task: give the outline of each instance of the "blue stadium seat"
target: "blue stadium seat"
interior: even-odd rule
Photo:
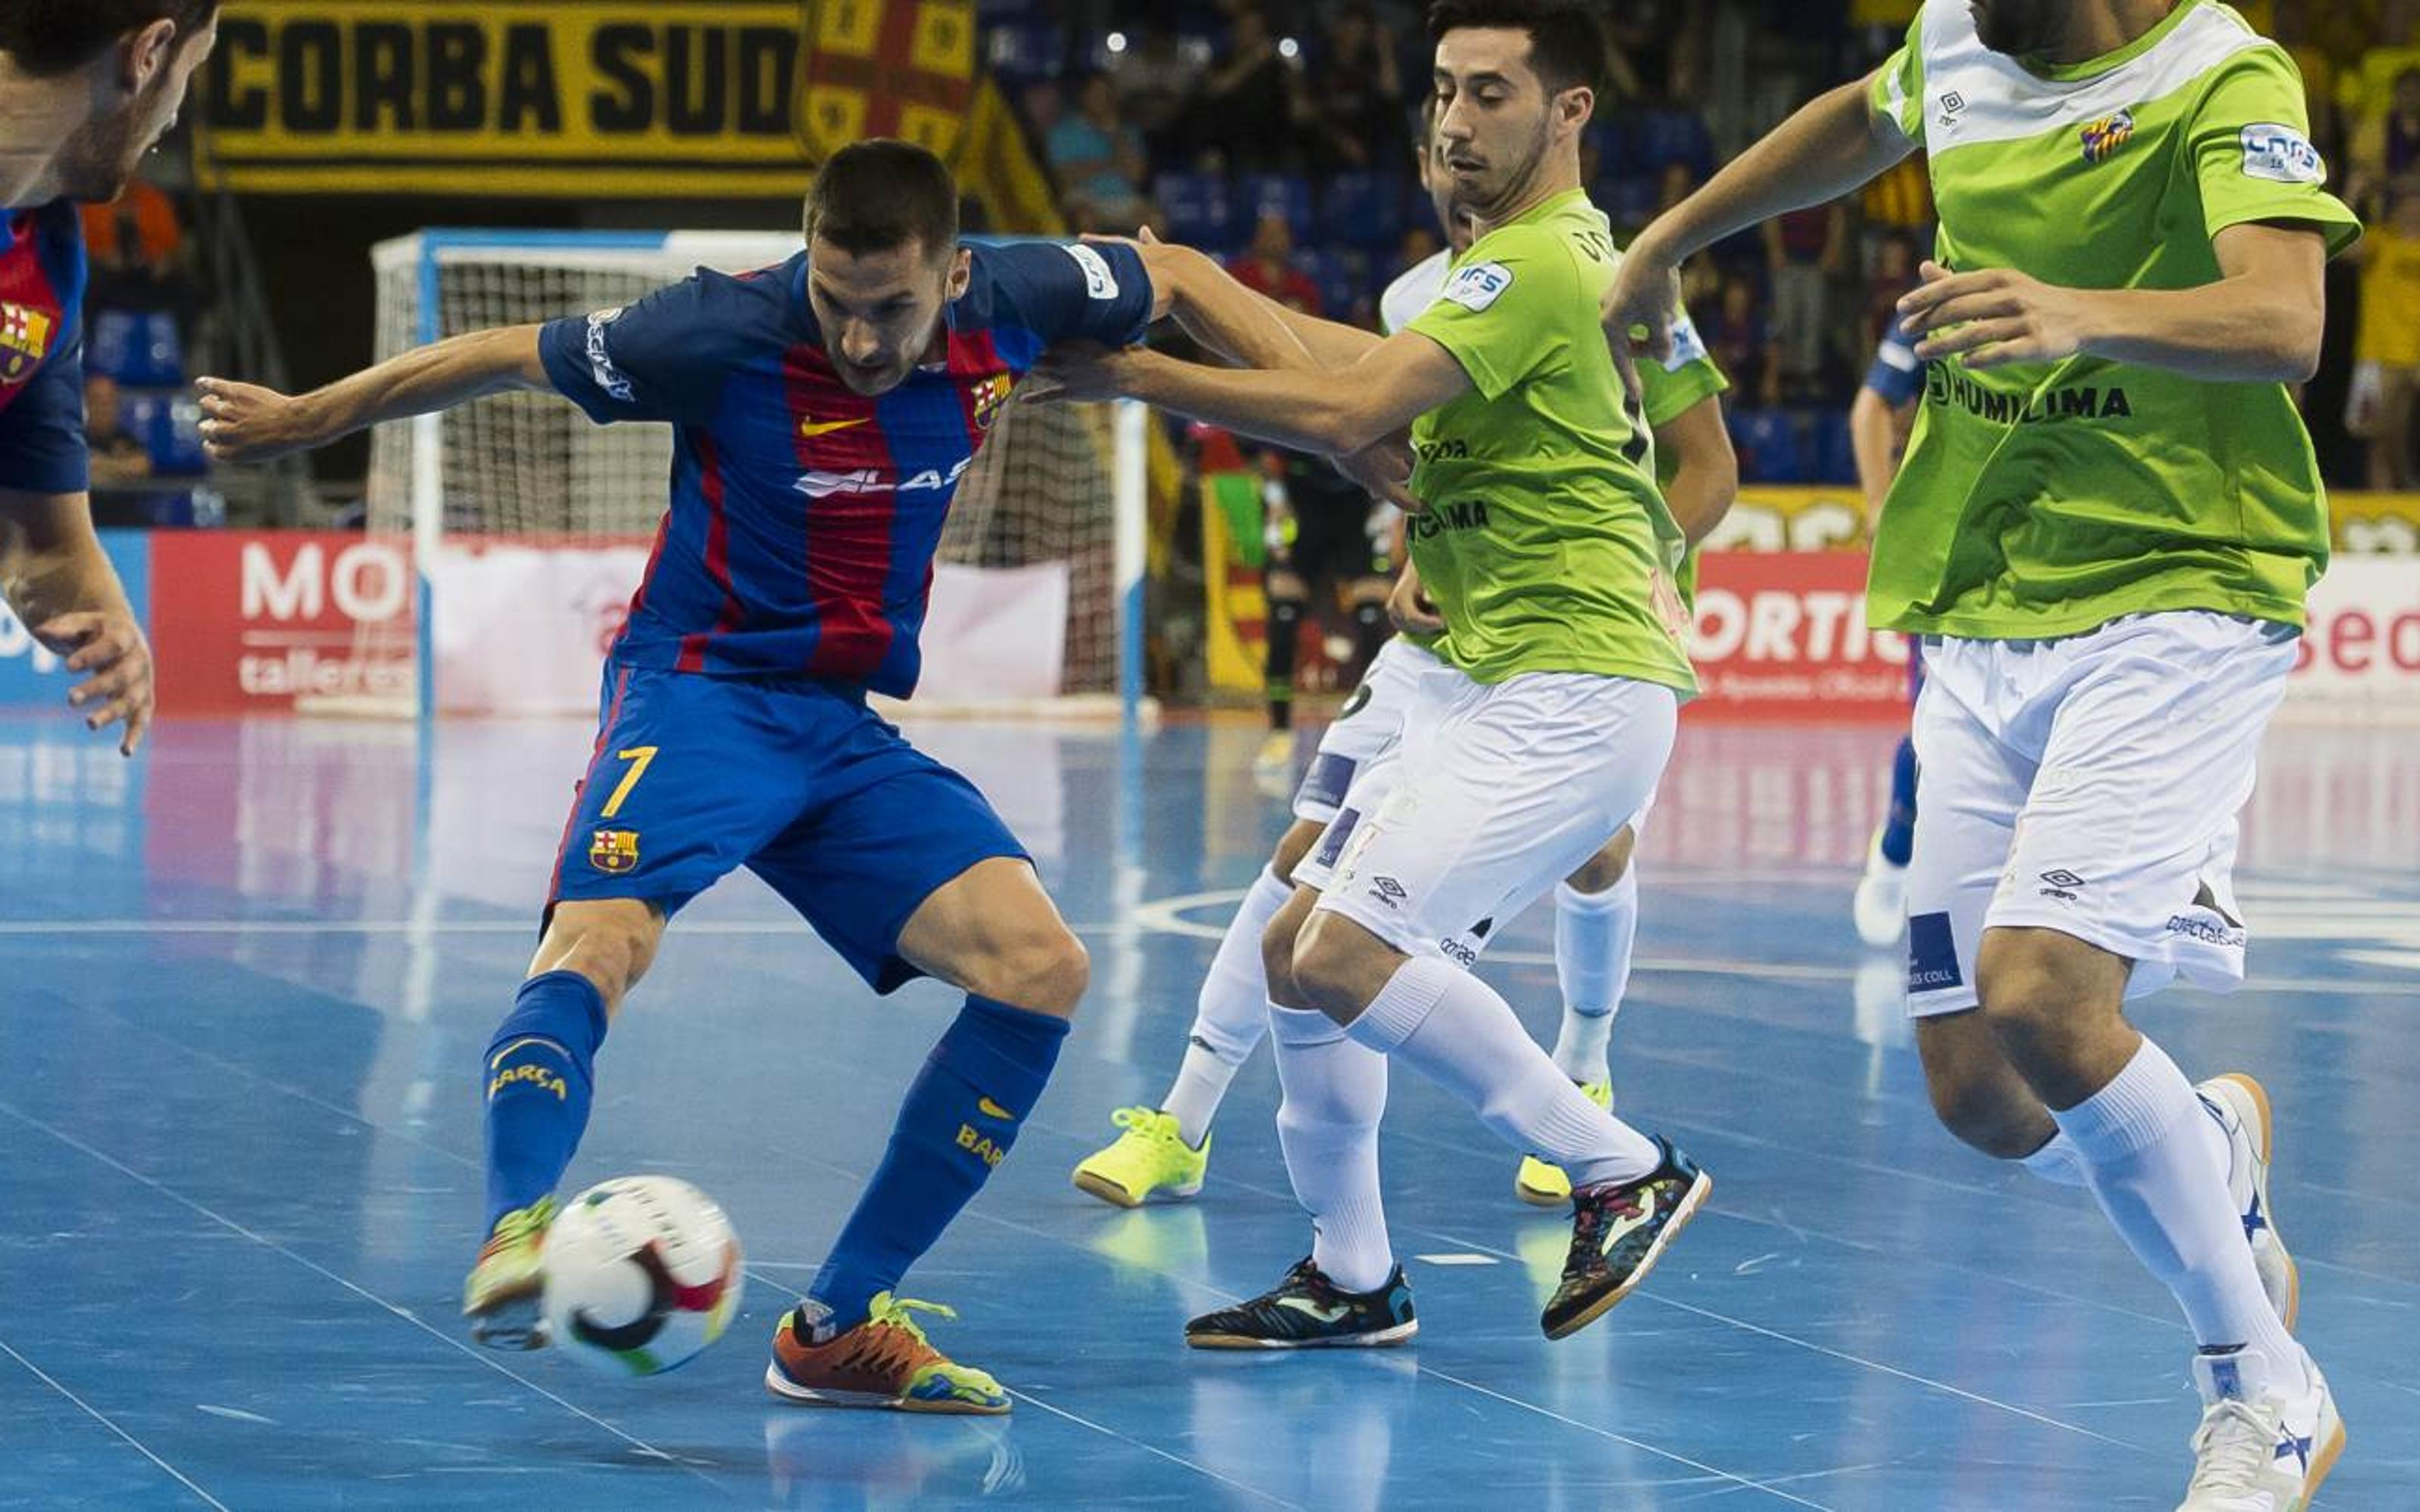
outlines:
[[[1822,409],[1807,413],[1811,436],[1809,465],[1810,481],[1830,485],[1854,484],[1856,480],[1854,445],[1846,410]]]
[[[1399,190],[1401,180],[1396,175],[1356,172],[1336,175],[1328,183],[1322,208],[1326,239],[1363,249],[1391,248],[1401,238],[1404,227],[1404,208]]]
[[[1701,116],[1690,111],[1662,109],[1641,112],[1636,119],[1635,166],[1658,173],[1670,162],[1688,163],[1701,181],[1711,176],[1715,162],[1711,131]]]
[[[1600,179],[1590,192],[1592,200],[1616,226],[1641,226],[1653,216],[1660,186],[1653,178],[1633,175],[1610,179]]]
[[[1312,194],[1308,179],[1295,175],[1246,175],[1237,180],[1235,197],[1239,205],[1238,233],[1248,240],[1262,217],[1274,211],[1284,218],[1297,245],[1312,239],[1314,230]]]
[[[1162,174],[1154,184],[1155,198],[1168,219],[1171,239],[1178,242],[1217,252],[1232,249],[1236,239],[1233,208],[1227,183],[1220,176],[1196,173]]]
[[[1066,36],[1060,27],[1046,21],[1014,21],[992,26],[987,33],[987,60],[990,70],[1001,83],[1012,85],[1059,77],[1063,69],[1066,49]]]
[[[1795,416],[1787,410],[1738,409],[1730,413],[1728,424],[1739,460],[1743,482],[1787,483],[1802,480],[1807,472],[1805,451]]]
[[[173,316],[167,313],[103,310],[93,316],[86,355],[87,367],[129,387],[174,387],[185,380],[181,342]]]
[[[201,436],[202,411],[197,398],[189,392],[179,392],[156,400],[156,409],[147,428],[135,432],[145,440],[157,473],[174,476],[200,476],[208,473],[209,465]]]

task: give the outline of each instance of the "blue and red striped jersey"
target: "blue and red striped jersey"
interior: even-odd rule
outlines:
[[[83,392],[81,311],[87,270],[76,206],[63,199],[41,208],[0,210],[0,487],[52,495],[83,492],[89,486]]]
[[[676,427],[669,507],[614,654],[632,664],[726,675],[802,674],[903,698],[914,688],[935,554],[957,484],[1017,381],[1054,340],[1081,337],[1119,346],[1138,339],[1151,314],[1152,291],[1139,255],[1121,246],[1032,242],[973,247],[970,285],[946,313],[946,352],[890,393],[870,398],[847,389],[832,368],[806,292],[808,255],[736,278],[706,270],[625,308],[551,322],[541,332],[541,354],[553,385],[597,421],[666,421]]]

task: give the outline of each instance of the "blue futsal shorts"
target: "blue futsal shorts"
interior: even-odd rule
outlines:
[[[548,917],[558,902],[628,898],[653,903],[669,916],[736,867],[746,866],[771,886],[879,994],[923,974],[897,954],[899,932],[926,898],[980,861],[995,857],[1031,859],[980,792],[966,779],[917,749],[867,706],[859,690],[808,679],[746,679],[636,667],[609,660],[605,665],[599,740],[576,794],[550,888]]]

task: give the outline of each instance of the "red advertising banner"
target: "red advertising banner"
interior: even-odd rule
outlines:
[[[1769,721],[1906,720],[1910,709],[1907,638],[1868,629],[1865,608],[1866,556],[1860,551],[1766,552],[1709,552],[1701,558],[1693,648],[1702,695],[1689,706],[1685,717]]]
[[[163,714],[218,715],[293,711],[298,698],[408,697],[411,694],[414,579],[404,545],[349,532],[158,532],[152,536],[151,634],[159,673]]]

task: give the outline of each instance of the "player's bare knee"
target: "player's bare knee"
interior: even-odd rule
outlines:
[[[609,1012],[617,1011],[624,996],[636,986],[650,966],[661,934],[662,916],[644,903],[618,901],[604,904],[563,904],[557,909],[531,965],[531,976],[565,969],[586,978],[605,999]]]
[[[1280,840],[1269,863],[1269,870],[1279,880],[1292,886],[1294,870],[1309,852],[1323,831],[1323,826],[1314,821],[1297,819]]]
[[[2002,1049],[2021,1069],[2043,1063],[2061,1063],[2098,1026],[2097,1020],[2115,1006],[2102,1002],[2102,989],[2089,972],[2082,971],[2049,932],[1993,931],[1987,933],[1977,962],[1977,989],[1983,1017]]]
[[[1601,894],[1619,885],[1629,869],[1636,845],[1636,833],[1627,825],[1578,870],[1566,877],[1566,884],[1576,892],[1591,896]]]
[[[1072,1016],[1089,985],[1090,966],[1087,949],[1072,933],[1062,928],[1019,940],[1001,949],[980,975],[973,990],[985,995],[1029,1010],[1063,1017]]]
[[[2046,1117],[2033,1100],[2015,1098],[2005,1077],[1928,1072],[1928,1091],[1934,1113],[1946,1129],[1961,1141],[1987,1155],[2005,1160],[2020,1160],[2040,1146]]]
[[[1334,913],[1313,912],[1295,943],[1292,973],[1295,991],[1307,1004],[1341,1025],[1349,1025],[1358,1017],[1401,964],[1402,955],[1361,926]]]

